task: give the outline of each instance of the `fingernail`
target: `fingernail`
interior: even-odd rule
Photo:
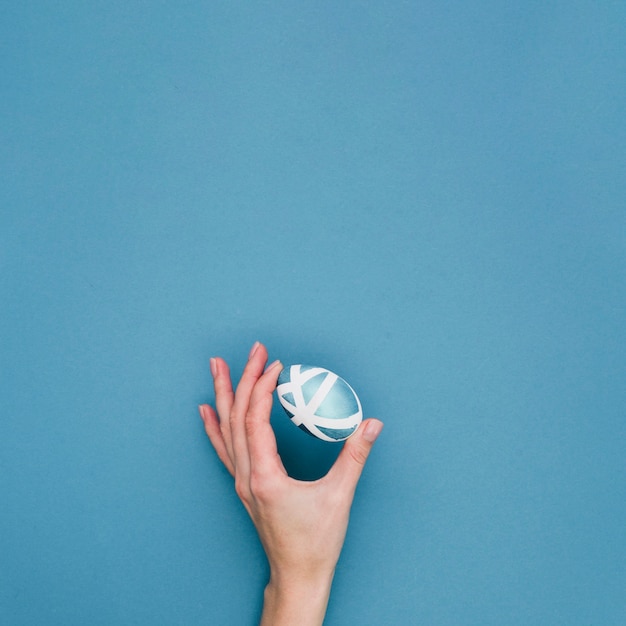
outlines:
[[[383,425],[380,421],[375,420],[368,423],[363,433],[363,437],[367,442],[373,443],[377,438],[382,430]]]
[[[276,360],[268,366],[265,371],[266,372],[268,372],[278,365],[280,364],[280,360]]]
[[[199,405],[198,407],[199,413],[202,419],[204,420],[204,414],[202,405]]]
[[[252,347],[249,354],[248,360],[250,360],[254,355],[260,345],[260,341],[256,341]]]
[[[213,358],[210,358],[210,367],[212,375],[215,378],[217,375],[217,363],[216,358],[211,357]]]

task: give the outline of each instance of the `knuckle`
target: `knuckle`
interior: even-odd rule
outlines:
[[[252,413],[262,415],[271,411],[272,402],[272,398],[271,393],[266,392],[260,393],[260,392],[254,394],[251,399],[250,404],[250,408]]]
[[[257,432],[259,425],[259,423],[254,413],[247,413],[245,420],[245,428],[246,434],[249,438],[254,437]]]
[[[236,493],[241,500],[245,502],[249,496],[249,488],[247,484],[241,478],[237,477],[235,479],[235,489]]]
[[[272,500],[275,494],[275,487],[273,481],[265,478],[257,472],[252,472],[250,479],[250,490],[251,494],[257,501],[264,502]]]
[[[255,428],[255,424],[253,416],[252,416],[249,411],[246,415],[244,422],[246,433],[248,435],[252,434],[254,432]]]
[[[354,446],[350,448],[350,455],[353,460],[357,463],[362,466],[365,464],[368,454],[366,449],[361,446]]]

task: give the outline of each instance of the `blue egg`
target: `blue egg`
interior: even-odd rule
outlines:
[[[309,434],[325,441],[334,442],[345,440],[355,432],[362,420],[362,409],[358,396],[345,380],[325,368],[298,364],[286,366],[281,372],[278,379],[277,394],[281,404],[293,423]]]

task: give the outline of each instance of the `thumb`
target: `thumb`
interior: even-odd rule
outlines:
[[[328,474],[329,479],[341,484],[348,489],[354,490],[360,477],[364,466],[375,441],[382,430],[384,424],[379,420],[370,418],[362,422],[356,432],[347,439],[341,452]]]

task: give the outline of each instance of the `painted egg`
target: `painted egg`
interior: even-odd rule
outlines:
[[[362,420],[362,409],[358,397],[350,385],[336,374],[324,368],[299,364],[286,366],[278,377],[277,393],[280,403],[294,424],[309,434],[325,441],[332,442],[343,441],[355,432]]]

